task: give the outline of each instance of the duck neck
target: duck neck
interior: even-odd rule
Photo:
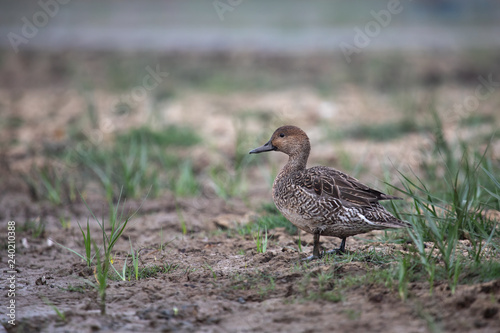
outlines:
[[[302,171],[306,169],[307,162],[309,155],[310,151],[310,147],[309,146],[297,153],[289,155],[288,161],[282,169],[279,174],[277,178],[280,178],[284,176],[298,171]]]

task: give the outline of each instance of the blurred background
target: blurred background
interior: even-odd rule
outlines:
[[[484,331],[497,326],[499,265],[500,165],[500,0],[373,0],[367,1],[255,0],[0,0],[0,226],[15,223],[19,267],[16,293],[19,325],[9,331],[41,331],[123,330],[212,331],[221,324],[228,331],[268,331],[288,323],[296,331],[320,331],[333,321],[354,331],[379,331],[388,325],[408,330]],[[298,125],[309,135],[312,147],[309,166],[322,164],[342,170],[378,190],[405,198],[395,203],[384,203],[393,214],[414,224],[413,231],[374,233],[348,240],[349,254],[309,265],[294,262],[299,255],[309,253],[314,236],[299,231],[282,216],[272,202],[271,189],[274,178],[288,157],[280,153],[249,155],[249,151],[267,142],[275,129],[286,124]],[[90,268],[104,259],[102,267],[115,260],[112,287],[108,289],[108,316],[97,317],[96,289],[103,290],[106,271]],[[98,247],[113,222],[127,220],[134,215],[117,246],[103,244],[109,256],[99,260]],[[339,246],[336,237],[321,237],[325,250]],[[133,261],[136,281],[140,267],[143,280],[131,282]],[[86,252],[87,265],[74,255]],[[7,237],[2,238],[0,248],[7,249]]]
[[[378,186],[386,181],[397,181],[397,170],[420,172],[423,162],[430,159],[433,151],[462,142],[483,152],[485,148],[497,163],[500,150],[497,131],[500,100],[500,2],[483,0],[473,1],[255,1],[237,0],[205,1],[107,1],[45,0],[37,1],[0,1],[0,103],[1,181],[10,191],[24,193],[31,201],[47,200],[58,205],[74,201],[79,191],[115,199],[121,188],[127,197],[143,197],[152,185],[152,196],[168,192],[178,196],[254,197],[259,191],[268,194],[270,184],[285,156],[247,156],[249,150],[266,142],[275,128],[288,123],[302,127],[311,137],[313,148],[311,164],[323,163],[343,170]],[[17,207],[19,200],[9,203],[3,205]]]
[[[9,41],[4,39],[10,31],[19,34],[26,22],[23,17],[40,29],[34,37],[24,36],[30,41],[22,44],[22,49],[63,51],[68,49],[122,51],[158,51],[164,53],[176,51],[193,52],[235,52],[252,51],[264,53],[300,53],[324,51],[339,51],[339,43],[353,43],[353,28],[358,27],[364,30],[366,25],[370,25],[368,34],[373,40],[368,51],[379,50],[457,50],[473,47],[498,48],[500,42],[498,20],[500,11],[498,2],[485,0],[471,1],[461,0],[413,1],[409,0],[377,1],[254,1],[236,0],[214,1],[87,1],[65,0],[21,1],[2,1],[1,26],[3,47],[9,49]],[[378,28],[368,23],[379,17]],[[382,12],[391,13],[387,18]]]

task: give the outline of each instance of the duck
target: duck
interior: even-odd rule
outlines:
[[[388,195],[361,183],[357,179],[331,167],[322,166],[306,167],[311,148],[310,141],[306,133],[297,126],[288,125],[277,128],[267,143],[250,151],[249,154],[256,154],[273,151],[285,153],[289,157],[287,162],[275,178],[272,188],[272,196],[277,209],[294,225],[304,231],[313,235],[313,254],[304,260],[318,259],[329,253],[341,254],[346,252],[345,247],[347,237],[372,231],[393,228],[406,228],[412,226],[407,222],[396,218],[378,202],[384,200],[401,200],[400,197]],[[320,252],[320,236],[333,236],[341,239],[340,248],[329,251]]]

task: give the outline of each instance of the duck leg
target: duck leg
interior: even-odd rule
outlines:
[[[314,235],[313,252],[313,257],[318,258],[322,257],[321,256],[319,242],[320,237],[320,233],[318,232],[317,231]]]
[[[302,259],[304,261],[308,261],[321,258],[322,254],[320,253],[319,244],[320,234],[321,233],[317,232],[312,235],[314,235],[313,250],[313,255]]]
[[[326,251],[325,254],[341,254],[345,253],[345,249],[346,237],[342,238],[340,247],[338,249],[334,249],[329,251]]]

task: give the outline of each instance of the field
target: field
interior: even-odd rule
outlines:
[[[500,57],[493,51],[476,50],[451,54],[379,53],[358,56],[350,65],[339,54],[275,55],[212,53],[56,53],[25,51],[16,56],[0,52],[0,225],[4,235],[0,241],[2,267],[8,267],[8,227],[15,225],[16,326],[9,325],[3,300],[1,322],[7,332],[160,332],[333,332],[498,332],[500,325],[500,112]],[[347,253],[308,262],[300,260],[312,252],[312,235],[300,232],[280,215],[271,199],[272,181],[287,157],[280,153],[248,155],[248,151],[267,142],[274,129],[285,124],[294,124],[308,132],[313,150],[308,165],[326,165],[345,171],[371,186],[405,199],[385,206],[413,226],[407,230],[372,232],[347,239]],[[323,249],[338,247],[339,238],[321,237]]]

